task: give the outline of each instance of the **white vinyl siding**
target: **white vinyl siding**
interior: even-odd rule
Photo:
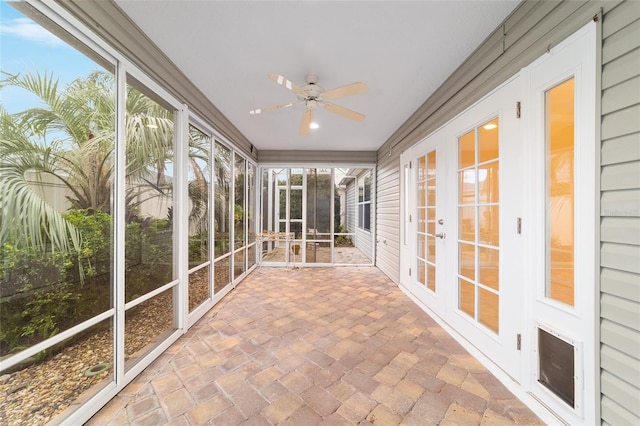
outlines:
[[[640,2],[627,1],[606,12],[603,19],[602,62],[602,94],[601,209],[600,233],[601,245],[600,351],[601,389],[601,416],[603,424],[640,424],[640,413],[634,408],[640,406],[640,123]]]

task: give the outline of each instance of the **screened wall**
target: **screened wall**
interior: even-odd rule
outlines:
[[[260,197],[261,219],[259,236],[261,264],[277,266],[287,265],[296,266],[329,265],[372,265],[373,253],[372,235],[373,213],[371,207],[373,191],[372,182],[373,169],[369,167],[339,168],[334,167],[263,167],[261,171],[261,192]]]
[[[0,120],[0,367],[1,423],[40,425],[48,422],[80,425],[163,352],[256,265],[255,219],[256,166],[250,158],[129,62],[98,39],[78,34],[71,19],[54,5],[2,2],[0,6],[3,19]],[[39,38],[23,37],[17,27],[39,33]]]

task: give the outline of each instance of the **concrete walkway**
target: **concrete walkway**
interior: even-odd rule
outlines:
[[[263,267],[255,270],[165,353],[90,420],[89,425],[359,425],[464,425],[543,424],[534,414],[405,295],[380,271],[372,267],[348,267],[291,269]]]

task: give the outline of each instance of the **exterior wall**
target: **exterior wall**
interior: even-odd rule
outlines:
[[[372,238],[372,232],[374,232],[373,223],[373,217],[372,218],[370,231],[365,231],[358,226],[358,218],[354,218],[355,222],[354,227],[356,235],[355,241],[355,245],[364,255],[370,259],[373,253],[372,248],[373,243]],[[358,175],[355,180],[354,189],[354,195],[357,205],[358,197],[358,180],[371,171],[367,169],[365,172]],[[372,199],[371,208],[371,215],[373,216],[373,210],[374,202]],[[372,191],[376,190],[373,186]],[[359,215],[359,207],[357,210]],[[372,177],[373,179],[373,172]]]
[[[601,418],[605,424],[640,424],[640,413],[637,409],[640,405],[640,2],[627,1],[608,11],[604,16],[602,30],[602,84],[601,217],[600,223],[601,259],[600,337],[601,379]]]
[[[357,184],[356,180],[352,179],[350,184],[347,186],[345,194],[345,204],[352,207],[357,205]],[[355,208],[350,208],[346,209],[345,214],[345,223],[347,232],[355,232],[357,225],[356,221],[357,219],[357,207]]]
[[[603,424],[639,424],[640,420],[636,407],[640,406],[640,273],[640,2],[632,1],[538,2],[525,0],[503,23],[398,130],[378,151],[377,186],[377,252],[376,265],[394,281],[399,284],[400,154],[447,122],[501,83],[602,12],[602,34],[601,69],[597,72],[601,81],[601,163],[600,188],[595,188],[600,194],[601,228],[593,233],[600,241],[600,252],[595,254],[600,261],[600,282],[594,283],[600,294],[600,304],[594,308],[600,313],[599,327],[593,326],[600,336],[601,348],[593,348],[600,363],[600,399],[594,394],[593,403],[601,400],[600,413]]]
[[[577,2],[573,1],[548,1],[542,2],[525,0],[505,20],[436,91],[378,150],[377,185],[377,266],[395,282],[399,283],[399,268],[400,154],[433,132],[547,51],[573,33],[601,11],[612,10],[620,2],[608,1]]]
[[[621,2],[539,2],[525,1],[505,21],[438,90],[378,151],[377,236],[378,240],[376,265],[394,281],[399,283],[399,257],[400,153],[435,130],[544,52],[547,46],[555,45],[602,11],[601,96],[601,187],[594,189],[600,192],[601,228],[593,232],[600,237],[600,283],[596,282],[594,290],[599,292],[600,327],[595,327],[600,337],[600,414],[603,424],[640,424],[639,413],[631,407],[640,407],[640,236],[640,2],[631,1]]]

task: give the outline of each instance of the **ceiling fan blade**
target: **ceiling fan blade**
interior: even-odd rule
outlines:
[[[272,105],[267,107],[255,109],[250,111],[249,113],[252,114],[258,114],[271,111],[273,110],[285,108],[286,108],[297,104],[301,102],[299,101],[296,102],[292,102],[280,104]]]
[[[322,92],[321,99],[331,100],[344,97],[363,93],[367,92],[368,88],[367,85],[361,82],[358,82],[330,90],[323,93]]]
[[[335,113],[344,117],[351,120],[359,122],[365,119],[365,115],[362,114],[341,106],[331,103],[322,103],[323,108],[331,112]]]
[[[301,88],[294,83],[283,76],[279,74],[269,74],[268,77],[278,84],[292,91],[296,94],[305,97],[306,95],[302,88]]]
[[[309,135],[311,130],[310,126],[312,121],[313,115],[313,109],[306,109],[303,113],[300,125],[299,134],[300,136],[304,136]]]

